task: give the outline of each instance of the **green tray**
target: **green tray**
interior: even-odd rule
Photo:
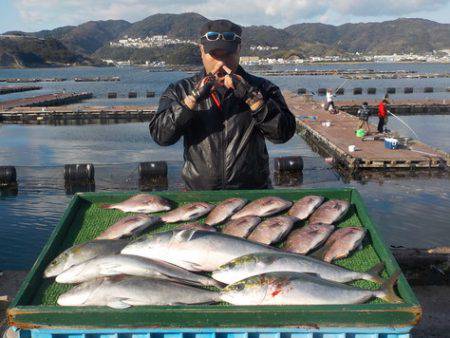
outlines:
[[[125,214],[121,211],[100,209],[99,205],[103,203],[113,203],[121,201],[137,192],[125,193],[81,193],[74,196],[58,225],[53,232],[8,310],[9,325],[21,328],[31,328],[62,327],[69,328],[176,327],[301,327],[310,325],[332,327],[407,327],[415,325],[421,316],[421,308],[405,278],[402,274],[397,285],[397,290],[404,303],[398,304],[389,304],[379,300],[359,305],[299,306],[238,306],[222,305],[168,306],[143,306],[120,310],[103,307],[61,307],[56,305],[57,297],[72,286],[56,284],[52,279],[43,279],[43,271],[51,260],[68,247],[92,239]],[[204,201],[217,203],[226,198],[238,196],[251,200],[270,195],[278,196],[293,201],[310,194],[322,195],[328,199],[337,198],[350,201],[352,206],[348,214],[337,226],[363,226],[369,231],[363,244],[363,249],[354,253],[348,258],[339,260],[335,263],[353,270],[366,271],[378,262],[384,261],[386,269],[383,273],[385,277],[400,269],[369,216],[359,193],[354,189],[345,189],[296,189],[274,190],[218,191],[183,192],[161,192],[155,193],[181,204],[193,201]],[[376,284],[365,281],[358,281],[353,283],[360,287],[371,289],[378,288]],[[159,227],[153,230],[159,232],[178,226],[178,223]]]

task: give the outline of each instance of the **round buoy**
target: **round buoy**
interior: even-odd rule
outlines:
[[[301,156],[289,156],[285,157],[282,157],[274,158],[274,171],[279,172],[289,172],[302,171],[303,169],[303,160]]]
[[[164,177],[167,176],[167,163],[164,161],[154,161],[152,162],[143,162],[139,163],[138,172],[139,170],[139,178],[144,180],[151,177],[160,176]]]
[[[64,167],[64,179],[67,181],[93,181],[95,176],[94,165],[92,164],[66,164]]]
[[[6,185],[15,184],[17,180],[16,168],[13,166],[0,166],[0,184],[2,185]]]

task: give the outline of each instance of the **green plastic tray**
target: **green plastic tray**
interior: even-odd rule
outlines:
[[[174,306],[145,306],[119,310],[102,307],[61,307],[56,305],[57,297],[72,286],[57,284],[51,279],[43,279],[43,272],[50,261],[66,248],[92,239],[125,214],[121,211],[100,209],[99,205],[103,203],[115,203],[128,198],[137,192],[125,193],[82,193],[74,196],[67,209],[22,285],[15,299],[8,310],[9,324],[20,328],[49,327],[91,328],[148,327],[280,327],[316,326],[338,327],[359,326],[407,327],[415,325],[421,316],[421,308],[405,278],[402,274],[397,285],[397,292],[405,302],[401,304],[388,304],[378,299],[366,304],[356,305],[302,306],[233,306],[221,304],[216,305]],[[369,231],[363,244],[363,249],[354,253],[350,257],[336,261],[337,264],[356,271],[366,271],[380,261],[384,261],[386,269],[383,273],[384,278],[400,268],[382,239],[376,227],[368,215],[360,195],[355,189],[345,189],[305,189],[183,192],[162,192],[154,193],[172,200],[180,205],[191,201],[204,201],[217,203],[228,197],[238,196],[253,200],[264,196],[273,195],[294,201],[306,195],[313,194],[322,195],[328,199],[337,198],[350,201],[352,206],[348,214],[337,226],[363,226]],[[377,285],[367,281],[358,281],[352,284],[373,290]],[[171,224],[152,230],[158,232],[173,228],[180,224]]]

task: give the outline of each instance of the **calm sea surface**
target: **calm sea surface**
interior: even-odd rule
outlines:
[[[159,147],[150,139],[147,122],[118,124],[70,126],[48,126],[0,125],[0,165],[15,165],[18,173],[19,189],[17,196],[8,196],[4,193],[0,198],[0,269],[25,269],[30,267],[62,214],[72,196],[64,187],[63,166],[67,163],[94,163],[96,172],[95,191],[138,190],[137,167],[139,162],[161,160],[169,161],[168,189],[175,190],[184,187],[180,177],[182,162],[182,142],[169,147]],[[388,244],[421,247],[441,245],[450,245],[450,186],[448,173],[428,174],[402,177],[378,176],[357,181],[344,179],[334,170],[297,135],[287,143],[282,145],[267,144],[271,157],[291,155],[302,155],[305,161],[303,177],[293,178],[289,184],[299,187],[356,187],[362,195],[374,220],[380,227]],[[72,81],[57,83],[41,83],[43,89],[39,91],[0,96],[0,100],[31,96],[60,90],[75,91],[92,91],[96,98],[82,103],[88,105],[157,104],[158,98],[150,99],[142,98],[147,90],[154,90],[158,96],[169,83],[189,75],[181,72],[154,73],[138,68],[85,68],[0,70],[0,78],[21,77],[64,77],[70,79],[76,76],[121,76],[121,82],[76,83]],[[416,131],[422,141],[450,152],[450,116],[415,116],[401,118]],[[429,64],[345,64],[341,65],[313,65],[309,69],[361,68],[385,70],[415,70],[419,72],[449,72],[449,65]],[[304,87],[314,90],[320,87],[337,87],[344,81],[338,77],[322,76],[318,77],[275,77],[269,78],[282,88],[294,90]],[[347,81],[345,87],[379,87],[426,86],[445,87],[450,86],[449,79],[421,79],[417,80],[381,80]],[[408,137],[408,130],[394,119],[390,119],[390,127]],[[448,93],[435,93],[430,95],[416,94],[418,98],[450,98]],[[106,93],[113,91],[120,95],[117,100],[106,100]],[[135,99],[124,98],[129,91],[137,91],[141,98]],[[278,187],[281,183],[274,179],[273,184]]]

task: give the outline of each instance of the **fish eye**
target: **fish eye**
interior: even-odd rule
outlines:
[[[245,285],[241,283],[239,284],[238,284],[235,286],[235,290],[238,291],[242,291],[245,287]]]

